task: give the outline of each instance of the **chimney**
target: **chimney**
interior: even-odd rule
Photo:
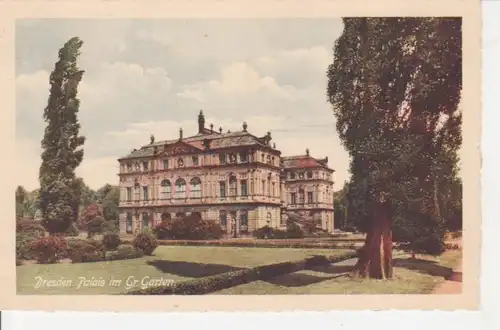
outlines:
[[[179,133],[179,140],[182,140],[183,138],[183,132],[182,128],[180,128]]]
[[[245,132],[247,132],[247,128],[248,126],[246,122],[243,122],[243,126],[242,124],[243,130]]]
[[[198,133],[202,134],[201,133],[203,132],[205,125],[205,118],[201,109],[200,112],[198,116]]]
[[[221,126],[219,129],[220,134],[222,134],[222,130],[223,130]]]

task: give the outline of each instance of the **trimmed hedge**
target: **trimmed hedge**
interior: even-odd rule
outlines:
[[[133,246],[129,245],[120,245],[116,251],[108,251],[106,254],[106,261],[121,260],[132,259],[139,258],[144,256],[144,252],[141,250],[135,249]]]
[[[125,294],[129,295],[201,295],[210,293],[235,286],[260,280],[264,280],[285,274],[300,271],[312,267],[334,263],[356,257],[356,252],[349,252],[336,256],[315,256],[296,261],[273,264],[229,272],[192,280],[185,281],[168,286],[161,286],[132,291]]]
[[[244,240],[240,241],[234,240],[157,240],[158,245],[163,246],[213,246],[236,247],[277,248],[290,248],[309,249],[307,248],[316,249],[355,249],[361,246],[363,243],[348,243],[326,242],[322,243],[310,242],[290,242],[286,240]],[[122,240],[123,243],[132,244],[132,240]]]

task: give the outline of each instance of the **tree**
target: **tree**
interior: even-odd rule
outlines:
[[[461,112],[457,110],[462,86],[462,72],[461,18],[344,18],[344,32],[334,45],[334,61],[327,70],[328,81],[327,94],[337,120],[336,127],[340,137],[351,158],[350,166],[351,178],[348,195],[350,217],[355,217],[357,227],[367,233],[365,243],[353,272],[355,276],[378,278],[391,278],[393,274],[392,263],[392,239],[405,243],[407,249],[438,253],[442,252],[444,232],[443,217],[439,189],[444,180],[449,180],[457,175],[458,149],[461,143]]]
[[[113,185],[107,184],[100,188],[97,192],[98,198],[102,206],[103,211],[103,215],[106,221],[111,221],[116,222],[119,218],[119,204],[120,194],[119,187]]]
[[[59,60],[55,63],[55,67],[50,76],[50,93],[47,106],[44,111],[44,119],[47,124],[42,142],[42,162],[39,173],[40,191],[40,206],[43,218],[42,223],[49,233],[64,233],[77,218],[79,205],[78,181],[75,176],[75,170],[83,160],[83,145],[86,139],[79,134],[80,126],[77,116],[80,102],[77,96],[77,89],[84,72],[77,67],[77,59],[83,42],[75,36],[65,43],[58,53]]]
[[[20,186],[18,186],[16,190],[15,196],[16,198],[16,218],[20,218],[23,217],[26,211],[26,204],[28,200],[28,193],[24,187]]]

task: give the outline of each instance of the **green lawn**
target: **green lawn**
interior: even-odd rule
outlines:
[[[448,275],[451,269],[459,263],[463,253],[459,251],[447,251],[439,258],[420,256],[416,261],[400,256],[395,258],[395,278],[389,281],[353,279],[346,275],[352,266],[352,262],[346,261],[342,263],[284,275],[265,281],[258,281],[215,292],[214,294],[421,294],[430,293],[440,283],[444,281],[444,277]]]
[[[271,248],[200,247],[180,246],[160,246],[155,250],[154,255],[138,259],[104,262],[71,264],[65,263],[44,265],[32,264],[17,266],[17,294],[109,294],[125,292],[128,290],[141,288],[141,281],[154,280],[170,280],[179,281],[213,275],[239,269],[280,262],[302,259],[309,256],[318,255],[334,255],[346,252],[347,250]],[[44,282],[37,288],[38,279],[49,281],[64,280],[60,282]],[[121,283],[109,284],[112,279],[121,281]],[[93,284],[88,282],[94,280]]]

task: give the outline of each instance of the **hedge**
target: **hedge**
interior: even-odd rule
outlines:
[[[165,246],[214,246],[233,247],[280,248],[325,249],[355,249],[363,245],[359,243],[346,243],[326,242],[322,243],[310,242],[289,242],[285,240],[250,240],[246,241],[228,240],[157,240],[158,245]],[[132,240],[122,240],[123,243],[132,244]]]
[[[264,280],[285,274],[300,271],[315,266],[325,265],[329,263],[334,263],[356,257],[356,252],[349,252],[336,256],[315,256],[300,260],[267,265],[246,269],[233,271],[197,279],[185,281],[167,286],[161,286],[132,291],[125,293],[129,295],[201,295],[210,293],[235,286],[260,280]]]

